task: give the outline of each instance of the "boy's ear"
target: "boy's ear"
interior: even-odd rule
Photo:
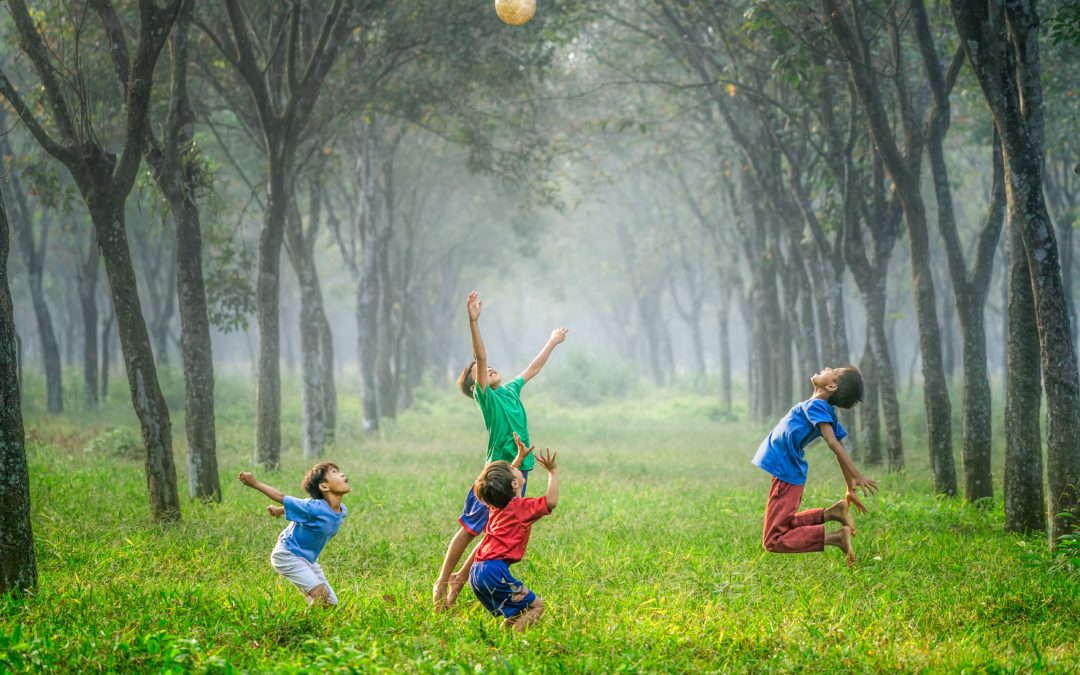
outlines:
[[[328,483],[324,481],[324,482],[319,483],[318,487],[321,493],[322,492],[329,492],[329,488]]]
[[[835,392],[838,388],[838,384],[835,382],[828,384],[825,387],[826,390],[831,392]]]

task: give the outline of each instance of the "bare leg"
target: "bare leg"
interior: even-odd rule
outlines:
[[[433,602],[438,609],[444,607],[451,575],[464,552],[476,536],[464,528],[460,528],[449,544],[438,578],[433,586]]]
[[[305,596],[309,607],[316,606],[328,606],[330,600],[328,586],[321,584],[310,590]]]
[[[520,632],[524,632],[528,627],[536,622],[543,614],[545,610],[544,604],[541,598],[537,597],[525,610],[511,618],[504,620],[503,626],[507,628],[512,628]]]
[[[838,522],[850,528],[852,537],[856,532],[855,523],[851,513],[849,505],[846,499],[842,499],[824,511],[824,517],[826,521],[833,521]]]
[[[851,536],[851,529],[845,525],[835,532],[827,533],[825,539],[825,545],[835,546],[841,549],[846,555],[848,565],[850,566],[854,564],[856,558],[852,547]]]

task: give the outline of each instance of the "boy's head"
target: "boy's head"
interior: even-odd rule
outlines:
[[[816,390],[821,390],[828,393],[827,402],[831,405],[842,408],[851,408],[862,400],[864,389],[863,380],[859,371],[852,365],[839,368],[826,368],[811,377],[811,381]]]
[[[325,499],[328,493],[346,494],[351,491],[351,487],[346,476],[342,473],[337,465],[331,462],[320,462],[312,467],[307,473],[302,481],[302,488],[314,499]]]
[[[524,479],[521,471],[504,460],[488,463],[473,486],[474,493],[478,499],[489,506],[496,508],[505,508],[512,498],[520,493]]]
[[[474,360],[467,364],[457,379],[457,385],[464,395],[472,399],[476,380],[476,361]],[[487,368],[488,378],[488,384],[489,388],[497,388],[501,382],[501,377],[497,370],[490,366]]]

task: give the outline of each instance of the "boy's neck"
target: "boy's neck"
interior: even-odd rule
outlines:
[[[822,389],[815,388],[815,390],[811,398],[814,399],[819,399],[823,400],[828,403],[832,392]]]
[[[341,510],[342,495],[331,492],[326,492],[323,497],[325,501],[327,501],[332,510],[339,513]]]

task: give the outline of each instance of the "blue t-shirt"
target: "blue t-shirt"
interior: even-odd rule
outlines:
[[[343,520],[347,514],[347,509],[343,503],[340,512],[335,512],[324,499],[299,499],[289,496],[284,496],[283,501],[286,519],[291,523],[279,534],[279,539],[290,552],[311,562],[315,563],[324,546],[338,531]]]
[[[818,424],[823,423],[831,424],[838,441],[846,437],[847,432],[839,423],[835,409],[822,399],[812,398],[795,405],[777,424],[760,445],[752,461],[753,464],[785,482],[796,485],[805,485],[808,468],[804,455],[804,447],[821,436]]]

